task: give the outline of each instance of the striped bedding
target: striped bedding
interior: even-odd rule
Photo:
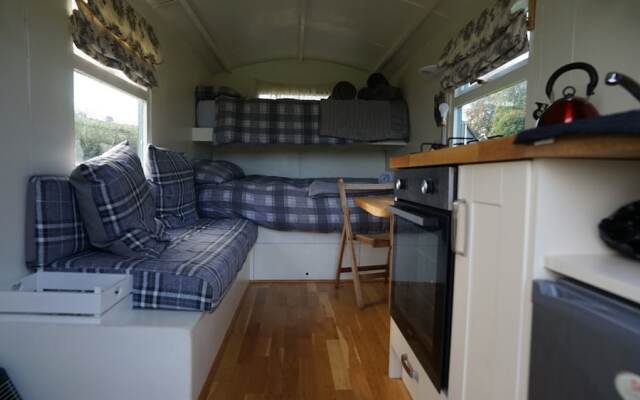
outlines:
[[[243,178],[233,180],[220,184],[204,184],[196,186],[198,210],[200,216],[211,218],[228,217],[243,217],[267,228],[284,231],[329,232],[340,232],[342,227],[342,211],[338,195],[319,197],[310,197],[309,186],[318,179],[305,179],[252,175]],[[352,226],[356,232],[362,233],[385,232],[388,228],[388,221],[371,215],[354,204],[354,197],[363,196],[363,193],[348,196]],[[378,181],[361,179],[356,181],[369,183]],[[325,181],[336,182],[337,178],[326,178]],[[351,183],[355,179],[346,179]]]

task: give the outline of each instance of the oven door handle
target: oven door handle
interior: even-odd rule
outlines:
[[[452,212],[451,243],[453,253],[462,256],[466,256],[467,238],[467,229],[468,217],[467,202],[463,199],[459,199],[453,202]]]
[[[390,212],[397,216],[424,227],[426,224],[424,218],[420,216],[410,212],[404,210],[394,206],[389,206]]]

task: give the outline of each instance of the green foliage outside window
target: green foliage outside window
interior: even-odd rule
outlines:
[[[463,106],[463,119],[469,129],[470,129],[478,135],[490,137],[499,135],[503,136],[516,134],[524,129],[526,100],[526,94],[527,86],[525,81],[517,84]]]
[[[128,140],[132,148],[137,152],[139,131],[138,126],[134,125],[129,125],[115,122],[109,117],[106,121],[88,117],[85,113],[79,112],[75,112],[75,119],[76,145],[76,162],[80,162],[97,156],[103,153],[115,145],[123,141]]]

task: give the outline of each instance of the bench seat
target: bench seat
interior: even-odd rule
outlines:
[[[248,220],[237,219],[201,219],[191,226],[169,231],[173,240],[158,259],[140,258],[128,258],[90,248],[79,253],[57,259],[43,268],[48,271],[117,273],[131,273],[133,277],[133,304],[134,308],[212,311],[218,306],[226,291],[245,261],[257,238],[257,226]]]

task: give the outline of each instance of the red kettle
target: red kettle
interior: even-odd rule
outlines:
[[[551,75],[546,85],[546,95],[553,104],[549,105],[540,102],[536,102],[537,108],[533,113],[533,117],[538,120],[537,126],[543,126],[564,123],[570,123],[575,120],[589,118],[599,116],[599,113],[593,105],[588,101],[588,97],[594,94],[594,90],[598,82],[598,74],[596,70],[592,65],[582,62],[574,62],[561,67]],[[571,70],[584,70],[589,75],[590,81],[587,87],[587,98],[575,97],[576,89],[572,86],[567,86],[562,90],[563,98],[556,101],[554,99],[553,87],[555,82],[559,76]]]

